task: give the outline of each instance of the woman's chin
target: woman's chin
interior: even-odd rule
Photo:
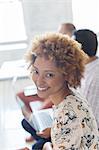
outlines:
[[[44,99],[48,98],[48,96],[44,94],[41,94],[39,91],[37,94],[40,98]]]

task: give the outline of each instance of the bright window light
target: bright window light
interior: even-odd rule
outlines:
[[[10,42],[17,41],[22,41],[27,39],[27,38],[25,30],[24,22],[23,17],[23,13],[22,8],[21,1],[17,0],[0,0],[0,43]]]
[[[13,44],[9,44],[5,45],[7,44],[0,45],[0,51],[7,50],[11,50],[22,49],[27,48],[27,44],[25,43],[17,43]]]

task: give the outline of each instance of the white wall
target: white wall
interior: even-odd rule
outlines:
[[[99,33],[99,18],[98,20],[99,16],[99,0],[89,1],[91,0],[82,0],[78,1],[80,0],[74,0],[76,1],[72,1],[73,14],[73,18],[74,24],[75,24],[77,28],[88,28],[92,30],[97,33],[98,31]]]
[[[22,1],[23,7],[24,17],[26,28],[27,34],[29,38],[32,38],[34,35],[35,34],[41,33],[47,31],[57,31],[58,26],[63,22],[72,22],[72,0],[24,0]]]
[[[89,1],[91,0],[74,0],[76,1],[72,1],[73,15],[73,21],[75,25],[78,28],[76,29],[81,29],[85,28],[89,29],[93,31],[97,34],[98,32],[98,43],[99,41],[99,18],[98,20],[99,16],[99,0]],[[99,45],[98,48],[97,54],[99,57]]]

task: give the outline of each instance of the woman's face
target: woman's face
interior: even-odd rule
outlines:
[[[32,72],[32,78],[35,83],[37,87],[37,90],[38,96],[44,99],[49,98],[49,96],[52,96],[54,99],[55,95],[56,97],[62,92],[63,92],[65,85],[65,78],[63,74],[58,70],[60,69],[56,67],[54,63],[50,60],[45,59],[44,57],[40,57],[38,56],[35,61],[33,65]]]

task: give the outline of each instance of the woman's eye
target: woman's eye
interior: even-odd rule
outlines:
[[[32,75],[37,74],[38,74],[38,71],[36,70],[32,70],[31,73]]]
[[[54,74],[50,73],[48,73],[47,72],[46,77],[50,78],[54,77]]]

